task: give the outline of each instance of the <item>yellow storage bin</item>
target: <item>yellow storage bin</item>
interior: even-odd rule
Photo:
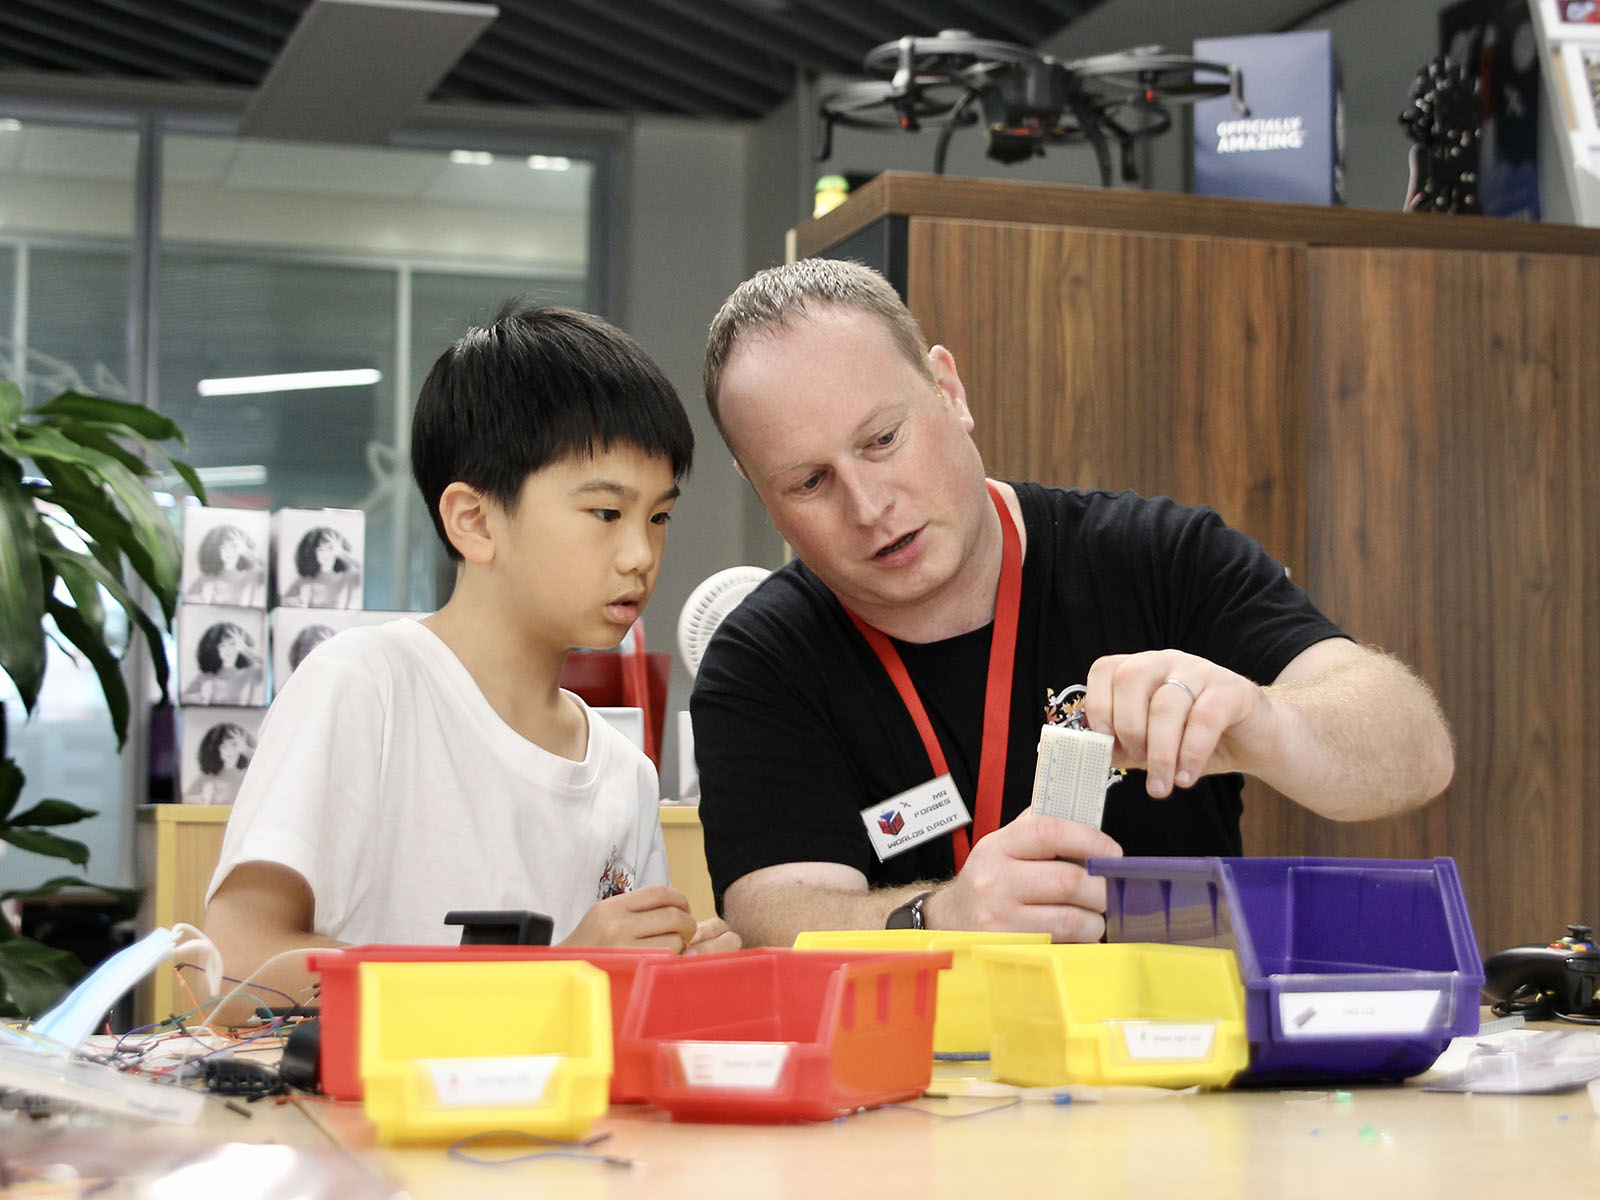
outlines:
[[[993,1029],[990,1067],[997,1080],[1025,1086],[1052,1086],[1070,1083],[1106,1085],[1223,1086],[1248,1064],[1248,1048],[1244,1012],[1244,990],[1234,951],[1217,948],[1127,943],[980,948],[974,953],[987,974]]]
[[[448,1141],[491,1130],[510,1129],[554,1139],[578,1139],[607,1108],[612,1062],[612,1031],[607,972],[584,961],[365,962],[359,966],[362,1003],[359,1042],[365,1109],[383,1142]]]
[[[972,956],[978,946],[1049,944],[1049,934],[897,929],[871,929],[867,930],[807,931],[796,936],[795,949],[886,951],[951,951],[952,966],[938,975],[933,1045],[934,1054],[969,1054],[990,1052],[991,1019],[987,982],[981,966]]]

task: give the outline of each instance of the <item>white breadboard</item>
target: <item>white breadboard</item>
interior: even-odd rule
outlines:
[[[1041,727],[1031,806],[1040,813],[1064,818],[1097,828],[1101,825],[1107,788],[1111,775],[1114,740],[1110,735],[1047,723]]]

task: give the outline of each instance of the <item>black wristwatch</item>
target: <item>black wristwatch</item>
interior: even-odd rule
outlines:
[[[921,930],[925,928],[923,913],[925,901],[934,893],[930,891],[919,894],[906,903],[895,908],[888,914],[885,925],[885,929],[908,929]]]

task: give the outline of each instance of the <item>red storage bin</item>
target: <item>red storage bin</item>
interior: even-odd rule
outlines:
[[[700,957],[652,960],[641,965],[614,1047],[614,1083],[685,1119],[736,1122],[828,1119],[866,1107],[915,1098],[931,1079],[937,972],[951,965],[950,952],[884,954],[766,949]]]
[[[360,1100],[364,1095],[359,1069],[360,995],[359,966],[361,962],[427,962],[548,960],[557,961],[581,959],[605,970],[609,975],[613,1041],[627,1008],[638,968],[647,961],[678,958],[668,950],[587,948],[510,945],[423,946],[365,945],[318,951],[307,956],[308,968],[321,974],[320,1003],[320,1087],[325,1094],[338,1099]],[[637,1102],[645,1097],[621,1087],[621,1076],[614,1073],[609,1096],[613,1103]]]

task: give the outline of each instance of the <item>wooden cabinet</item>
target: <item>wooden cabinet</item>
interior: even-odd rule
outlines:
[[[955,354],[991,474],[1071,486],[1128,488],[1214,506],[1233,524],[1260,539],[1351,635],[1399,654],[1435,688],[1457,739],[1457,776],[1443,799],[1412,815],[1353,826],[1321,820],[1253,783],[1246,790],[1245,842],[1250,853],[1456,858],[1484,951],[1561,934],[1565,922],[1599,919],[1600,739],[1586,733],[1600,665],[1600,475],[1588,462],[1600,449],[1600,231],[1489,220],[885,173],[831,213],[792,232],[790,253],[858,257],[886,271],[933,340]]]
[[[205,895],[217,862],[230,807],[225,805],[154,804],[140,807],[135,838],[139,877],[144,883],[144,897],[139,918],[140,936],[159,926],[169,928],[182,921],[199,928],[203,925]],[[142,981],[136,997],[136,1022],[141,1025],[187,1013],[197,1002],[181,985],[177,968],[167,964]],[[182,973],[197,996],[202,990],[194,985],[200,973],[186,970]]]
[[[145,883],[145,898],[139,921],[141,935],[157,927],[171,927],[178,921],[203,926],[205,895],[217,863],[230,806],[224,805],[157,804],[139,809],[137,845],[140,877]],[[696,918],[702,920],[715,915],[697,806],[662,804],[660,813],[672,885],[687,895]],[[186,1012],[195,1005],[172,969],[163,967],[142,984],[136,1002],[136,1020],[140,1025]]]

